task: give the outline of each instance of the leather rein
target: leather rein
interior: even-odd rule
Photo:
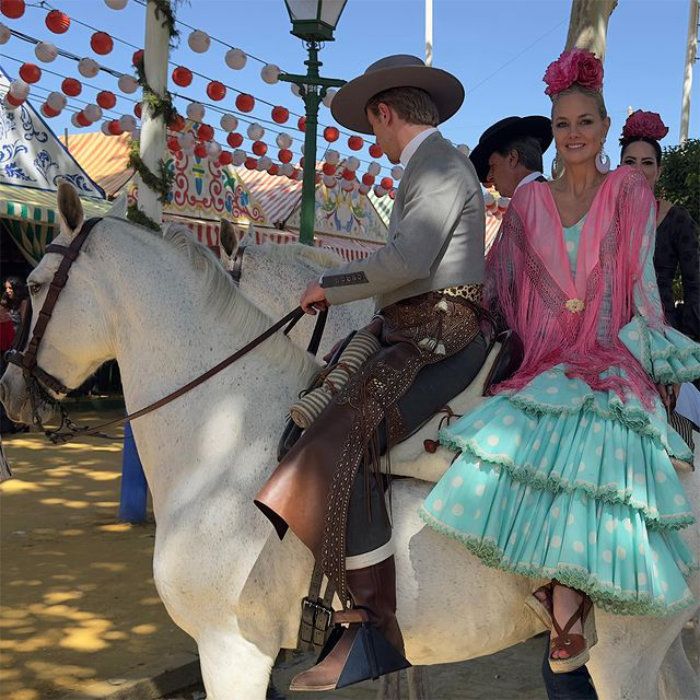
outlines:
[[[101,217],[86,220],[69,245],[48,244],[44,252],[59,254],[62,259],[52,281],[34,327],[31,339],[26,343],[31,323],[31,314],[27,312],[22,320],[22,327],[11,349],[6,354],[6,360],[22,370],[31,405],[33,422],[53,444],[68,442],[79,436],[92,436],[115,439],[101,432],[107,428],[138,418],[162,407],[197,387],[247,354],[283,327],[286,336],[304,315],[302,308],[297,307],[247,344],[205,372],[178,389],[145,407],[123,417],[105,422],[93,427],[76,425],[70,418],[61,403],[46,390],[65,396],[70,390],[58,379],[38,366],[37,357],[40,345],[61,292],[68,281],[70,268],[78,257],[85,242],[95,225],[101,221]],[[44,427],[39,412],[40,403],[52,406],[61,415],[61,422],[57,429],[51,430]],[[308,351],[315,354],[320,344],[327,316],[327,309],[319,313]]]

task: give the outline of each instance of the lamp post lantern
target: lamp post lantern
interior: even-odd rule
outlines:
[[[324,42],[334,40],[333,33],[347,0],[285,0],[292,24],[291,33],[303,41],[308,53],[308,58],[305,62],[307,69],[306,75],[284,73],[279,76],[280,80],[297,85],[305,106],[306,128],[305,126],[303,179],[300,224],[300,242],[313,245],[315,217],[315,189],[317,130],[319,106],[329,87],[341,87],[346,81],[321,77],[318,70],[322,64],[318,59],[318,52]]]

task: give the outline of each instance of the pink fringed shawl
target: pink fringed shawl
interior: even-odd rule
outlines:
[[[622,397],[626,390],[632,391],[649,406],[654,387],[640,365],[618,338],[619,330],[627,324],[635,313],[641,313],[650,325],[659,326],[664,322],[659,311],[646,301],[641,280],[646,256],[653,253],[653,195],[643,176],[629,167],[622,167],[610,173],[600,187],[587,214],[581,233],[576,270],[572,277],[559,214],[548,184],[533,182],[519,189],[511,201],[498,236],[487,258],[487,296],[492,306],[502,312],[509,327],[517,332],[524,344],[524,361],[515,376],[498,386],[496,390],[521,389],[537,375],[558,364],[565,364],[567,376],[583,379],[593,390],[614,390]],[[599,375],[612,366],[622,368],[624,376],[614,373],[602,379]]]

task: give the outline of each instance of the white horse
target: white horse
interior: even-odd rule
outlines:
[[[270,670],[280,648],[293,648],[312,564],[311,555],[291,533],[281,542],[251,500],[275,464],[275,448],[287,408],[317,368],[316,362],[279,334],[185,397],[133,422],[133,429],[151,491],[157,525],[154,558],[154,576],[160,596],[173,620],[196,640],[209,700],[264,699]],[[164,239],[145,229],[110,217],[97,224],[73,267],[37,354],[39,365],[69,387],[77,386],[106,359],[118,359],[128,411],[139,409],[191,380],[264,330],[271,322],[238,291],[210,252],[177,230]],[[463,660],[489,654],[526,639],[543,630],[540,623],[523,604],[536,582],[487,567],[457,544],[424,527],[416,514],[431,485],[411,478],[393,485],[399,617],[410,662],[425,665]],[[656,698],[659,668],[667,650],[695,609],[660,619],[597,614],[600,642],[593,650],[589,668],[601,698]],[[21,372],[12,365],[0,380],[0,397],[12,419],[30,421],[28,400]],[[58,191],[62,230],[58,243],[68,243],[82,223],[82,207],[73,189],[63,184]],[[59,260],[49,253],[28,280],[34,308],[40,308]],[[698,479],[684,477],[690,503],[700,504]],[[698,527],[688,532],[696,552],[700,543]],[[700,576],[690,581],[696,596],[700,597]]]

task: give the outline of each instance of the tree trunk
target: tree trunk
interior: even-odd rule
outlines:
[[[609,17],[617,5],[618,0],[572,0],[569,29],[565,49],[578,48],[586,49],[592,52],[603,62],[605,57],[607,28]]]

